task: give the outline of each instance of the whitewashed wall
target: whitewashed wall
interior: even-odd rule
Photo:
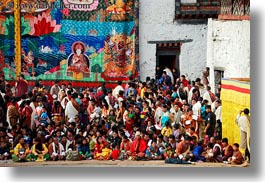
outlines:
[[[181,48],[180,63],[180,74],[187,74],[191,79],[195,79],[197,77],[201,77],[202,71],[206,65],[207,50],[207,24],[181,24],[174,22],[175,10],[175,0],[165,0],[161,1],[147,0],[140,0],[140,28],[139,32],[140,36],[140,74],[141,80],[144,80],[146,76],[154,77],[155,72],[156,60],[156,44],[148,44],[148,41],[160,41],[186,39],[192,39],[192,42],[183,44]]]
[[[219,67],[224,69],[224,78],[250,78],[250,21],[245,20],[243,21],[224,21],[208,19],[208,24],[207,50],[207,66],[209,66],[211,70],[210,77],[210,83],[213,87],[214,83],[214,73],[213,71],[215,67]]]

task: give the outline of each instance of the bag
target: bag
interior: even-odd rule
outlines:
[[[80,160],[78,151],[67,151],[66,154],[66,160],[71,161],[79,161]]]

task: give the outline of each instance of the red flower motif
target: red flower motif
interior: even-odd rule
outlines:
[[[42,15],[38,15],[38,17],[34,17],[34,18],[30,20],[30,25],[32,28],[30,32],[30,35],[39,36],[48,34],[54,32],[58,32],[60,30],[61,26],[62,25],[56,25],[56,20],[52,20],[51,17],[51,15],[44,12],[43,11]]]

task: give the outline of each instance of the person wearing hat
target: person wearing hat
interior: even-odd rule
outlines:
[[[132,143],[130,153],[132,161],[133,160],[139,160],[144,159],[145,155],[145,152],[147,148],[148,147],[146,142],[141,136],[141,135],[140,131],[136,131],[135,136],[135,138]]]

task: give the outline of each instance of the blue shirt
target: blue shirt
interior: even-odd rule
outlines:
[[[166,123],[166,122],[170,122],[169,113],[169,111],[166,112],[166,113],[162,115],[161,122],[162,128],[164,128]]]

